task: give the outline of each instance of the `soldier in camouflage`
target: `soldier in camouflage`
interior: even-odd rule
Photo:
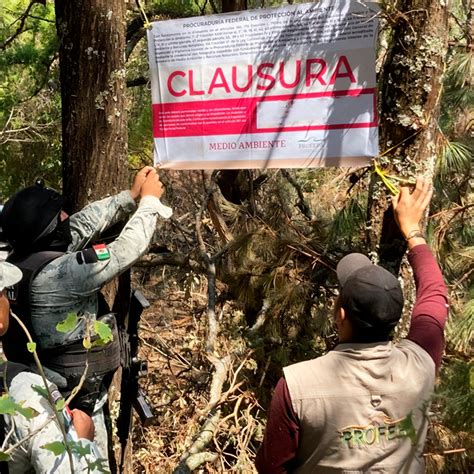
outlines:
[[[11,450],[8,465],[0,463],[0,472],[23,474],[29,472],[46,473],[44,472],[71,473],[69,459],[66,453],[55,456],[52,451],[41,447],[46,444],[63,441],[63,436],[57,424],[52,408],[44,397],[31,387],[44,385],[42,378],[27,367],[17,363],[5,362],[0,365],[2,382],[1,387],[7,386],[10,397],[17,403],[21,403],[23,407],[33,409],[36,416],[28,418],[18,413],[11,415],[4,415],[0,436],[2,439],[3,451]],[[87,454],[79,456],[77,451],[73,452],[74,472],[80,472],[100,472],[101,463],[94,441],[94,425],[90,416],[77,409],[70,411],[65,407],[65,425],[68,442],[79,443]],[[4,336],[8,329],[10,305],[6,294],[6,289],[18,283],[22,276],[21,270],[8,263],[0,261],[0,335]],[[60,395],[53,383],[49,383],[49,389],[55,400],[59,400]]]
[[[86,334],[86,318],[79,317],[75,328],[67,333],[57,332],[56,325],[67,318],[70,313],[94,319],[99,316],[100,288],[129,268],[146,252],[154,233],[158,217],[170,218],[172,211],[159,200],[164,191],[156,170],[151,167],[146,167],[137,174],[131,189],[93,203],[69,217],[62,209],[62,198],[54,191],[37,185],[21,190],[6,203],[2,212],[2,223],[4,235],[14,250],[8,260],[22,268],[28,268],[28,262],[37,255],[53,252],[53,256],[46,255],[46,264],[31,276],[26,297],[21,298],[29,301],[30,325],[39,349],[45,356],[45,366],[55,369],[47,375],[63,390],[69,382],[57,359],[62,348],[76,344],[80,346]],[[107,438],[102,407],[106,400],[106,393],[102,388],[102,396],[95,401],[93,417],[96,428],[96,440],[102,458],[107,456]],[[108,245],[89,248],[90,244],[112,225],[133,214],[116,240]],[[138,209],[135,201],[140,198]]]

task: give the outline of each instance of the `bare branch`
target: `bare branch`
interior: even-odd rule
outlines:
[[[178,466],[173,472],[173,474],[187,474],[191,472],[200,465],[206,462],[213,462],[217,457],[217,455],[213,453],[204,453],[202,452],[213,438],[215,432],[219,424],[221,413],[218,409],[213,415],[208,418],[201,430],[196,437],[190,448],[184,453]]]
[[[193,271],[197,273],[204,273],[205,269],[195,261],[191,259],[189,255],[185,255],[174,253],[165,253],[163,254],[148,254],[144,256],[137,262],[135,264],[136,267],[147,268],[167,265],[185,268],[189,268]]]
[[[287,170],[283,169],[281,171],[283,175],[292,186],[293,186],[297,193],[299,200],[296,205],[296,206],[305,216],[308,220],[312,221],[314,218],[311,209],[307,203],[305,198],[301,187],[299,184]]]
[[[15,32],[0,45],[0,50],[5,50],[7,46],[13,42],[24,30],[25,25],[26,21],[29,16],[29,13],[32,7],[37,3],[45,6],[47,0],[31,0],[31,1],[26,10],[15,22],[15,23],[19,20],[20,24]]]

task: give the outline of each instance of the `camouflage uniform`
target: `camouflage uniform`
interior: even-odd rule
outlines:
[[[38,413],[34,418],[28,419],[19,414],[12,416],[4,416],[6,428],[5,432],[9,433],[13,428],[12,434],[8,441],[6,449],[25,439],[32,433],[39,430],[12,453],[8,465],[10,474],[23,474],[31,472],[42,473],[71,473],[68,456],[66,452],[58,456],[41,446],[54,442],[63,442],[63,436],[53,416],[53,410],[45,398],[31,388],[35,385],[43,387],[43,380],[39,375],[29,372],[21,372],[13,378],[9,388],[9,395],[17,402],[23,402],[23,407],[30,407]],[[95,469],[88,471],[86,459],[90,463],[96,462],[100,457],[95,443],[85,439],[78,439],[76,432],[72,424],[67,424],[66,429],[68,439],[72,441],[79,441],[83,447],[90,446],[90,454],[81,458],[73,454],[74,469],[75,473],[87,472],[96,473],[102,471]],[[49,384],[50,391],[58,390],[53,384]]]
[[[56,325],[65,319],[69,313],[96,317],[98,310],[98,293],[102,286],[116,277],[130,267],[146,252],[155,231],[158,215],[164,218],[170,218],[172,211],[154,196],[144,196],[140,201],[138,209],[128,190],[116,195],[93,203],[70,217],[72,241],[68,248],[68,252],[46,265],[33,280],[30,289],[31,319],[37,341],[42,349],[51,349],[75,341],[82,340],[85,335],[85,322],[81,319],[73,330],[65,334],[56,331]],[[118,238],[107,246],[111,258],[91,263],[79,263],[78,253],[110,226],[121,220],[136,211],[124,227]],[[96,441],[101,457],[107,458],[107,436],[102,407],[106,401],[106,393],[96,404],[92,417],[96,428]],[[63,389],[62,378],[50,370],[47,376]]]
[[[57,332],[56,324],[64,320],[69,313],[97,315],[98,307],[98,292],[103,285],[125,271],[145,253],[155,230],[158,214],[166,218],[170,217],[172,210],[163,205],[158,198],[151,196],[143,197],[136,212],[126,225],[117,239],[107,246],[110,255],[110,259],[89,263],[78,263],[77,251],[83,249],[94,239],[109,227],[135,211],[136,205],[128,190],[119,194],[93,203],[70,217],[72,240],[67,253],[48,264],[35,278],[32,283],[30,293],[32,323],[36,337],[42,349],[50,349],[83,338],[85,325],[82,319],[74,330],[66,334]]]

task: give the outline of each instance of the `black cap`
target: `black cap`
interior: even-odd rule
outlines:
[[[401,316],[404,302],[403,295],[398,279],[391,273],[382,267],[375,265],[363,254],[353,253],[344,257],[337,266],[337,275],[341,288],[340,295],[341,306],[348,312],[350,317],[362,328],[373,329],[379,331],[389,331],[395,327]]]
[[[10,198],[5,204],[1,214],[1,226],[3,230],[4,237],[16,251],[24,251],[33,250],[33,246],[42,239],[53,233],[58,223],[58,218],[62,208],[63,201],[61,195],[56,191],[50,188],[45,187],[41,182],[37,182],[35,185],[22,189]]]

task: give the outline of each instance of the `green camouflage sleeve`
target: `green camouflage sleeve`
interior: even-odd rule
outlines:
[[[43,446],[56,442],[59,443],[63,442],[63,436],[54,418],[53,410],[45,398],[37,393],[32,387],[36,385],[44,387],[42,379],[39,375],[29,372],[22,372],[13,378],[9,392],[11,397],[17,402],[22,402],[24,407],[30,407],[38,414],[30,420],[18,414],[11,417],[5,415],[6,427],[6,433],[13,429],[12,436],[7,445],[13,445],[24,439],[29,438],[22,447],[15,450],[9,462],[9,473],[14,474],[22,474],[26,472],[49,473],[54,472],[60,474],[70,474],[71,470],[67,452],[57,455]],[[97,469],[88,470],[88,464],[100,462],[96,453],[95,443],[84,439],[78,439],[72,423],[67,429],[67,438],[70,443],[79,443],[89,454],[80,457],[77,453],[73,454],[74,472],[79,473],[88,472],[95,473],[102,472]],[[50,390],[57,390],[55,384],[50,384]]]
[[[91,241],[112,225],[128,216],[136,210],[136,204],[128,190],[126,190],[116,195],[91,203],[78,212],[70,216],[70,223],[72,238],[72,242],[68,250],[73,251],[78,250],[83,248]]]

